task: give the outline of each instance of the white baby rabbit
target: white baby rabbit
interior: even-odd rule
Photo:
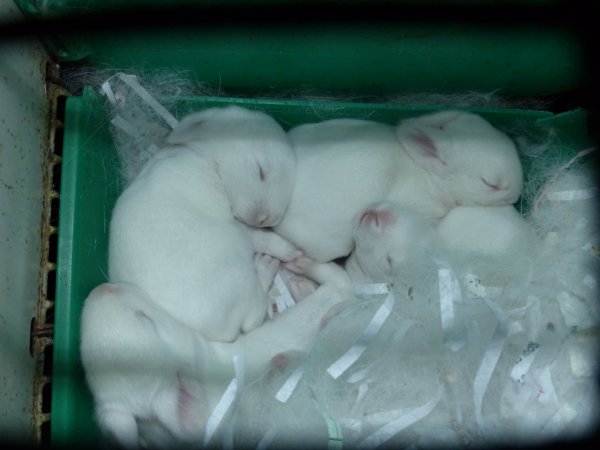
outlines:
[[[240,224],[236,219],[253,226],[270,226],[277,223],[285,211],[293,186],[295,157],[286,135],[280,126],[266,114],[237,107],[208,109],[184,118],[167,139],[170,146],[158,151],[119,198],[113,211],[110,227],[109,246],[109,278],[111,282],[128,282],[137,285],[149,294],[152,299],[184,324],[203,333],[209,340],[232,341],[242,332],[246,332],[260,325],[265,318],[269,307],[263,283],[253,264],[254,253],[258,251],[272,255],[283,261],[288,261],[298,256],[299,252],[273,233],[252,229]],[[273,276],[274,271],[268,269],[265,277]]]
[[[209,415],[217,405],[228,384],[234,375],[233,356],[243,354],[245,363],[245,380],[250,383],[269,370],[271,363],[281,364],[289,352],[307,353],[312,347],[320,331],[331,316],[333,307],[349,300],[349,287],[320,278],[319,282],[324,283],[317,291],[289,310],[230,343],[208,341],[201,334],[182,324],[154,302],[147,294],[134,285],[125,283],[103,284],[92,291],[84,303],[81,325],[81,355],[87,381],[96,403],[96,416],[102,430],[120,445],[130,449],[140,446],[140,434],[153,448],[201,444]]]
[[[440,222],[436,228],[444,242],[447,249],[454,252],[469,253],[476,253],[486,255],[507,255],[519,253],[530,253],[535,249],[536,237],[532,227],[518,212],[511,204],[505,206],[483,207],[457,207],[451,210]]]
[[[281,219],[288,205],[293,187],[296,161],[289,140],[284,131],[276,121],[265,113],[234,106],[221,108],[211,108],[187,116],[179,123],[167,138],[167,144],[180,145],[192,149],[208,161],[214,168],[222,184],[219,190],[224,190],[227,195],[234,217],[251,226],[268,227],[277,224]]]
[[[208,372],[199,362],[208,359],[209,348],[205,345],[205,339],[187,327],[180,325],[165,327],[165,323],[169,324],[169,314],[153,302],[142,290],[131,284],[111,284],[105,283],[94,289],[84,302],[81,320],[81,357],[87,381],[95,401],[96,418],[102,431],[116,443],[125,448],[139,448],[138,422],[153,423],[164,428],[176,439],[181,442],[199,440],[203,431],[197,424],[205,421],[209,412],[202,382]],[[161,321],[161,327],[156,322],[157,316]]]
[[[352,236],[355,247],[343,265],[351,282],[381,282],[423,278],[442,261],[452,261],[458,256],[475,262],[486,256],[515,258],[518,255],[530,256],[535,248],[535,237],[532,227],[511,205],[494,207],[456,207],[435,227],[414,211],[395,202],[386,201],[376,203],[365,209],[355,222]],[[326,270],[331,264],[316,263],[309,258],[304,257],[284,265],[288,269],[311,278],[315,272]],[[303,287],[308,285],[299,279]]]
[[[477,115],[458,111],[443,111],[403,121],[396,127],[369,121],[348,119],[337,119],[295,127],[288,133],[297,156],[296,180],[289,206],[281,222],[275,226],[275,231],[301,248],[307,256],[322,262],[348,255],[353,245],[351,236],[354,222],[359,214],[372,203],[387,199],[413,209],[434,225],[452,208],[458,205],[506,205],[516,201],[522,189],[522,169],[516,148],[511,139]]]
[[[436,216],[440,218],[450,208],[457,205],[478,206],[506,205],[515,203],[520,195],[523,187],[523,175],[521,163],[514,142],[505,134],[494,127],[480,116],[471,113],[450,110],[404,120],[395,128],[398,140],[417,166],[425,172],[428,183],[427,190],[430,197],[446,208],[443,214]],[[390,199],[412,208],[429,219],[429,215],[416,203],[409,205],[404,201],[409,193],[392,192]],[[400,189],[407,185],[402,180],[395,188]]]
[[[301,248],[310,257],[322,262],[328,261],[348,254],[352,247],[351,235],[354,216],[370,204],[386,197],[392,188],[403,157],[393,127],[375,122],[351,119],[336,119],[318,123],[297,126],[288,132],[297,156],[296,178],[289,206],[281,222],[274,227],[275,231]]]
[[[393,280],[408,274],[413,275],[417,274],[433,262],[433,258],[441,257],[444,247],[442,240],[434,228],[421,216],[412,210],[390,201],[374,203],[363,212],[355,223],[353,238],[355,242],[355,248],[345,262],[345,268],[352,280],[358,282]]]
[[[512,205],[483,207],[458,207],[451,210],[434,228],[418,214],[393,202],[380,202],[367,209],[359,218],[353,235],[356,246],[346,262],[345,268],[353,280],[368,279],[375,280],[384,276],[394,278],[409,273],[418,274],[421,269],[420,264],[459,257],[477,261],[486,256],[499,257],[511,257],[515,255],[531,255],[535,247],[535,237],[532,227],[516,210]]]
[[[477,257],[486,255],[495,256],[505,256],[517,253],[531,253],[535,246],[535,236],[532,227],[517,211],[512,205],[481,207],[454,207],[435,228],[413,211],[392,202],[381,202],[366,210],[361,216],[356,225],[354,236],[356,247],[346,262],[346,267],[354,280],[361,274],[372,277],[377,273],[394,273],[394,267],[398,265],[406,267],[406,261],[417,260],[425,256],[432,258],[441,258],[442,254],[453,253],[469,254]]]
[[[343,270],[334,263],[319,263],[307,257],[302,257],[283,265],[279,272],[287,269],[297,274],[297,278],[289,277],[290,290],[295,300],[299,300],[317,288],[311,286],[309,281],[325,277],[341,279],[345,276],[347,283],[393,282],[403,278],[419,276],[434,265],[434,259],[442,256],[444,249],[444,243],[433,226],[417,213],[394,202],[385,201],[375,203],[366,208],[353,223],[352,238],[355,247],[345,261]],[[340,276],[339,270],[345,274]]]

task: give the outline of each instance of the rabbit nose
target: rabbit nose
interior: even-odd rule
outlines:
[[[256,224],[261,227],[270,225],[270,219],[267,213],[263,212],[258,215],[256,219]]]

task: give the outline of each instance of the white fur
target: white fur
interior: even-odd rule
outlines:
[[[267,115],[234,107],[209,109],[192,115],[183,120],[168,139],[172,146],[160,150],[119,198],[113,212],[110,227],[109,252],[109,277],[112,282],[129,282],[141,287],[156,302],[184,324],[203,333],[209,340],[230,341],[261,324],[266,317],[268,306],[266,294],[253,263],[256,241],[234,218],[252,225],[266,226],[275,224],[283,215],[292,189],[295,160],[293,152],[282,129]],[[274,256],[288,261],[297,254],[282,246],[280,237],[261,240],[261,249],[276,247]]]
[[[267,229],[252,227],[240,222],[238,224],[250,239],[255,252],[273,256],[283,261],[289,261],[302,256],[302,252],[283,238],[272,231]]]
[[[170,448],[174,445],[198,445],[203,437],[207,420],[234,375],[232,358],[240,353],[244,355],[246,381],[251,383],[268,370],[274,357],[285,352],[297,352],[308,353],[329,316],[330,309],[348,299],[346,287],[322,280],[325,284],[294,307],[231,343],[210,342],[199,333],[183,325],[155,303],[145,292],[131,284],[103,284],[92,291],[84,303],[81,326],[81,353],[87,381],[96,403],[96,416],[102,430],[120,445],[130,449],[140,446],[140,436],[153,447]]]
[[[320,263],[309,258],[302,257],[285,264],[285,268],[299,275],[303,275],[317,282],[325,276],[350,283],[397,282],[407,277],[418,277],[425,274],[434,262],[434,258],[441,256],[444,251],[444,243],[433,226],[417,213],[394,202],[386,201],[375,203],[366,208],[353,223],[352,238],[355,247],[346,260],[343,268],[332,262]],[[301,277],[299,282],[304,282]]]
[[[523,175],[522,168],[515,144],[508,136],[497,129],[479,115],[458,111],[444,111],[402,121],[396,129],[396,137],[417,166],[424,170],[433,190],[432,197],[446,206],[464,205],[469,206],[492,206],[513,204],[521,194],[523,187]],[[405,194],[392,193],[391,199],[406,205]],[[428,218],[427,214],[417,205],[414,209]],[[399,184],[395,187],[402,189],[403,185]]]
[[[293,187],[295,166],[295,158],[287,136],[283,130],[270,116],[258,111],[253,111],[234,106],[222,108],[212,108],[190,115],[183,119],[167,138],[167,143],[181,145],[194,149],[199,154],[211,161],[221,181],[230,203],[234,216],[241,221],[250,225],[264,227],[273,226],[280,221],[288,205]]]
[[[205,419],[210,412],[207,407],[205,392],[199,381],[206,377],[199,362],[208,358],[205,353],[210,350],[199,335],[169,319],[170,315],[156,305],[141,289],[129,284],[102,284],[92,291],[84,303],[81,321],[81,356],[87,382],[95,398],[97,420],[104,433],[126,449],[139,447],[138,421],[160,425],[182,442],[200,439],[204,431],[196,425]],[[188,409],[180,402],[183,391],[191,393]],[[161,319],[161,326],[157,327],[157,318]]]
[[[407,279],[415,280],[424,279],[436,268],[436,260],[458,257],[476,261],[485,256],[508,258],[523,255],[532,257],[536,246],[536,238],[532,228],[512,205],[495,207],[456,207],[435,227],[414,211],[395,202],[386,201],[376,203],[365,209],[355,222],[352,237],[356,246],[345,262],[346,275],[354,282],[397,282]],[[316,263],[308,258],[301,258],[283,266],[288,269],[316,280],[315,275],[331,267],[334,263]]]
[[[444,243],[433,226],[417,213],[394,202],[386,201],[375,203],[366,208],[353,223],[352,238],[355,247],[346,260],[343,268],[332,262],[320,263],[306,257],[299,258],[291,262],[284,264],[284,268],[315,281],[325,278],[338,280],[338,284],[349,283],[398,282],[407,278],[413,279],[425,276],[428,270],[435,265],[434,258],[440,257],[445,250]],[[307,294],[301,291],[297,294],[292,290],[295,300]],[[306,280],[301,277],[295,282],[306,286]],[[294,287],[292,278],[290,285]]]
[[[381,217],[379,223],[375,223],[364,213],[356,224],[354,235],[356,247],[346,262],[346,269],[353,280],[369,279],[375,281],[385,278],[393,279],[411,274],[417,276],[437,258],[457,257],[476,260],[487,256],[504,258],[521,255],[532,256],[536,246],[536,239],[533,229],[512,205],[481,207],[457,207],[451,210],[435,228],[416,213],[393,202],[382,202],[374,205],[368,210]]]
[[[288,132],[297,156],[296,181],[288,209],[282,221],[275,227],[275,231],[304,250],[307,255],[322,263],[346,255],[352,250],[352,228],[358,214],[372,203],[387,199],[413,209],[434,224],[456,205],[506,205],[516,201],[522,189],[522,169],[515,145],[509,138],[480,117],[470,113],[455,111],[445,111],[402,121],[397,127],[369,121],[349,119],[337,119],[299,126]]]
[[[348,273],[353,281],[382,281],[403,278],[410,274],[415,275],[424,270],[424,264],[431,264],[434,257],[440,256],[443,249],[443,243],[433,227],[422,217],[410,209],[401,206],[396,203],[387,201],[374,204],[364,212],[355,223],[355,227],[353,235],[355,242],[355,248],[347,260],[345,266]]]
[[[443,239],[448,250],[464,253],[473,252],[485,255],[509,255],[513,253],[530,253],[535,247],[536,239],[533,228],[516,210],[512,205],[491,207],[457,207],[451,210],[440,222],[437,227],[437,231]]]
[[[319,123],[302,125],[294,128],[288,133],[297,157],[296,179],[289,206],[283,220],[274,228],[276,232],[300,247],[311,258],[323,262],[348,254],[352,247],[352,229],[354,216],[370,204],[386,197],[392,188],[402,164],[408,157],[402,154],[392,127],[374,122],[350,119],[335,119]]]

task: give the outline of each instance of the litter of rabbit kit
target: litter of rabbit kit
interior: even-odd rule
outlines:
[[[537,147],[521,146],[519,155],[531,165],[525,184],[526,208],[520,213],[526,226],[518,225],[514,236],[492,226],[479,236],[467,235],[467,247],[453,240],[460,225],[452,225],[448,216],[430,228],[441,239],[430,249],[408,242],[412,256],[401,262],[404,276],[387,275],[379,266],[374,273],[386,279],[375,280],[368,270],[354,276],[352,265],[361,268],[360,242],[345,264],[355,292],[342,290],[340,308],[323,323],[324,328],[300,350],[278,343],[265,370],[247,370],[252,354],[235,345],[228,355],[237,354],[221,375],[225,376],[213,398],[214,408],[199,415],[197,446],[220,443],[227,448],[255,446],[259,448],[293,446],[300,435],[303,444],[322,446],[334,442],[361,449],[412,444],[415,448],[448,445],[463,446],[499,443],[537,444],[565,437],[578,437],[595,426],[598,403],[596,376],[599,309],[598,303],[599,231],[596,215],[597,193],[594,174],[588,163],[594,149],[583,149],[574,158],[545,156],[553,152],[552,141]],[[181,123],[133,75],[117,74],[102,84],[101,90],[107,98],[126,186],[134,180],[144,164],[164,145],[171,130]],[[308,296],[295,304],[293,277],[280,270],[269,291],[273,324],[293,312],[299,317],[302,306],[312,313],[307,300],[326,286],[338,287],[336,276],[316,283],[300,279]],[[367,210],[360,220],[367,224],[383,222],[404,212],[384,203]],[[477,211],[465,209],[465,222],[476,232]],[[162,446],[162,433],[154,441],[150,432],[144,440],[148,446]],[[246,339],[254,345],[263,345],[268,333],[253,340],[251,331]],[[491,246],[504,238],[511,246],[500,244],[501,252]],[[418,134],[416,139],[427,146],[431,143]],[[483,181],[495,189],[498,179]]]

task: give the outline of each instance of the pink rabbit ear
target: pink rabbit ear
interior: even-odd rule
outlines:
[[[415,130],[408,134],[408,138],[414,142],[418,148],[419,151],[424,157],[439,158],[438,150],[435,144],[431,138],[424,132],[419,130]]]
[[[442,151],[429,134],[422,130],[411,127],[405,127],[401,124],[397,129],[396,133],[398,140],[407,152],[410,157],[420,166],[427,171],[439,176],[445,176],[450,173],[449,167],[442,155]]]

